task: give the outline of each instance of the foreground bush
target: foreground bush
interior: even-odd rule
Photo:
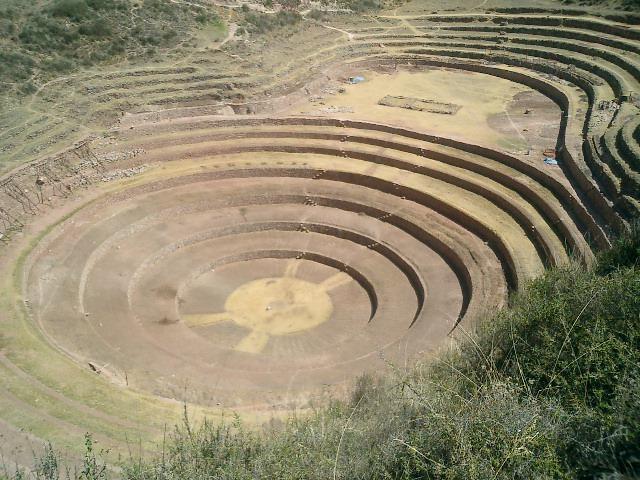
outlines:
[[[207,423],[195,428],[187,422],[176,428],[157,459],[133,459],[122,466],[121,475],[130,480],[207,479],[509,479],[638,478],[640,474],[640,272],[640,230],[637,225],[608,252],[602,254],[593,270],[576,265],[550,270],[512,299],[510,307],[483,321],[475,335],[459,329],[459,346],[408,372],[398,372],[381,379],[364,376],[355,384],[351,398],[317,408],[311,415],[290,418],[284,425],[275,424],[259,432],[244,428],[238,419],[224,425]],[[67,475],[72,478],[107,478],[109,474],[96,459],[88,436],[88,453],[81,471]],[[37,478],[52,479],[62,478],[55,455],[50,450],[38,464]]]

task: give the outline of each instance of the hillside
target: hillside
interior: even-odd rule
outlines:
[[[152,59],[157,53],[189,40],[192,31],[217,22],[216,14],[205,4],[201,4],[147,0],[139,2],[131,0],[53,0],[48,2],[19,0],[12,1],[0,5],[0,53],[0,94],[12,94],[25,95],[34,93],[40,85],[53,78],[99,64]]]
[[[0,344],[0,447],[7,477],[67,475],[89,478],[624,478],[637,476],[638,249],[640,197],[640,12],[632,1],[580,2],[493,0],[327,1],[155,0],[6,0],[0,3]]]

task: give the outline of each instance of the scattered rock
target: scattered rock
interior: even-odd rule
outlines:
[[[139,166],[126,169],[116,170],[108,173],[102,176],[101,181],[106,182],[112,181],[124,178],[128,178],[143,172],[148,168],[148,164],[144,164]]]
[[[319,110],[320,113],[326,113],[330,114],[337,113],[353,113],[354,109],[352,107],[348,106],[327,106],[320,109]]]

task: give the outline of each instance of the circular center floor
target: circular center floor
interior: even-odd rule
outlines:
[[[180,302],[191,307],[183,307],[181,318],[188,326],[198,330],[222,322],[232,322],[248,331],[247,335],[233,346],[235,350],[253,353],[262,352],[272,336],[283,336],[311,329],[327,321],[333,313],[333,303],[324,285],[289,277],[269,277],[254,280],[239,286],[226,298],[223,312],[218,312],[218,304],[215,294],[215,279],[209,279],[213,284],[212,292],[207,292],[207,287],[186,292],[186,298],[181,298]],[[187,313],[194,308],[204,313]],[[212,313],[205,313],[208,309]]]
[[[317,166],[346,165],[344,159],[329,160],[322,155],[285,154],[260,169],[239,168],[241,154],[225,157],[226,163],[212,161],[213,168],[144,176],[85,205],[46,236],[30,260],[26,284],[32,313],[49,340],[83,366],[89,364],[115,382],[158,396],[210,406],[241,408],[288,408],[307,405],[315,396],[344,389],[356,375],[394,365],[405,365],[421,353],[440,346],[465,313],[470,301],[470,277],[476,278],[473,291],[503,294],[503,284],[490,285],[487,279],[504,279],[492,248],[419,200],[408,200],[399,183],[381,181],[372,185],[355,183],[349,174],[336,171],[334,178],[319,178]],[[366,168],[366,163],[351,159],[348,168]]]

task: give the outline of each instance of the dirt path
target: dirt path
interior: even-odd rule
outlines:
[[[40,93],[46,88],[51,85],[56,83],[65,81],[70,79],[79,77],[81,74],[76,74],[60,77],[55,78],[41,85],[32,95],[29,102],[26,106],[30,110],[34,102]],[[83,75],[87,72],[83,72],[82,76]]]
[[[424,33],[417,29],[414,25],[410,23],[407,19],[401,18],[401,23],[405,26],[415,35],[419,36],[423,34]]]
[[[484,7],[488,2],[488,0],[483,0],[482,2],[475,6],[469,9],[469,11],[471,11]]]
[[[235,23],[230,23],[228,26],[228,33],[226,37],[219,43],[217,47],[215,47],[216,50],[220,50],[224,45],[235,38],[235,35],[238,29],[238,25]]]
[[[338,31],[346,35],[349,41],[353,41],[355,36],[354,34],[344,30],[334,27],[326,25],[321,25],[325,28],[333,30]]]

